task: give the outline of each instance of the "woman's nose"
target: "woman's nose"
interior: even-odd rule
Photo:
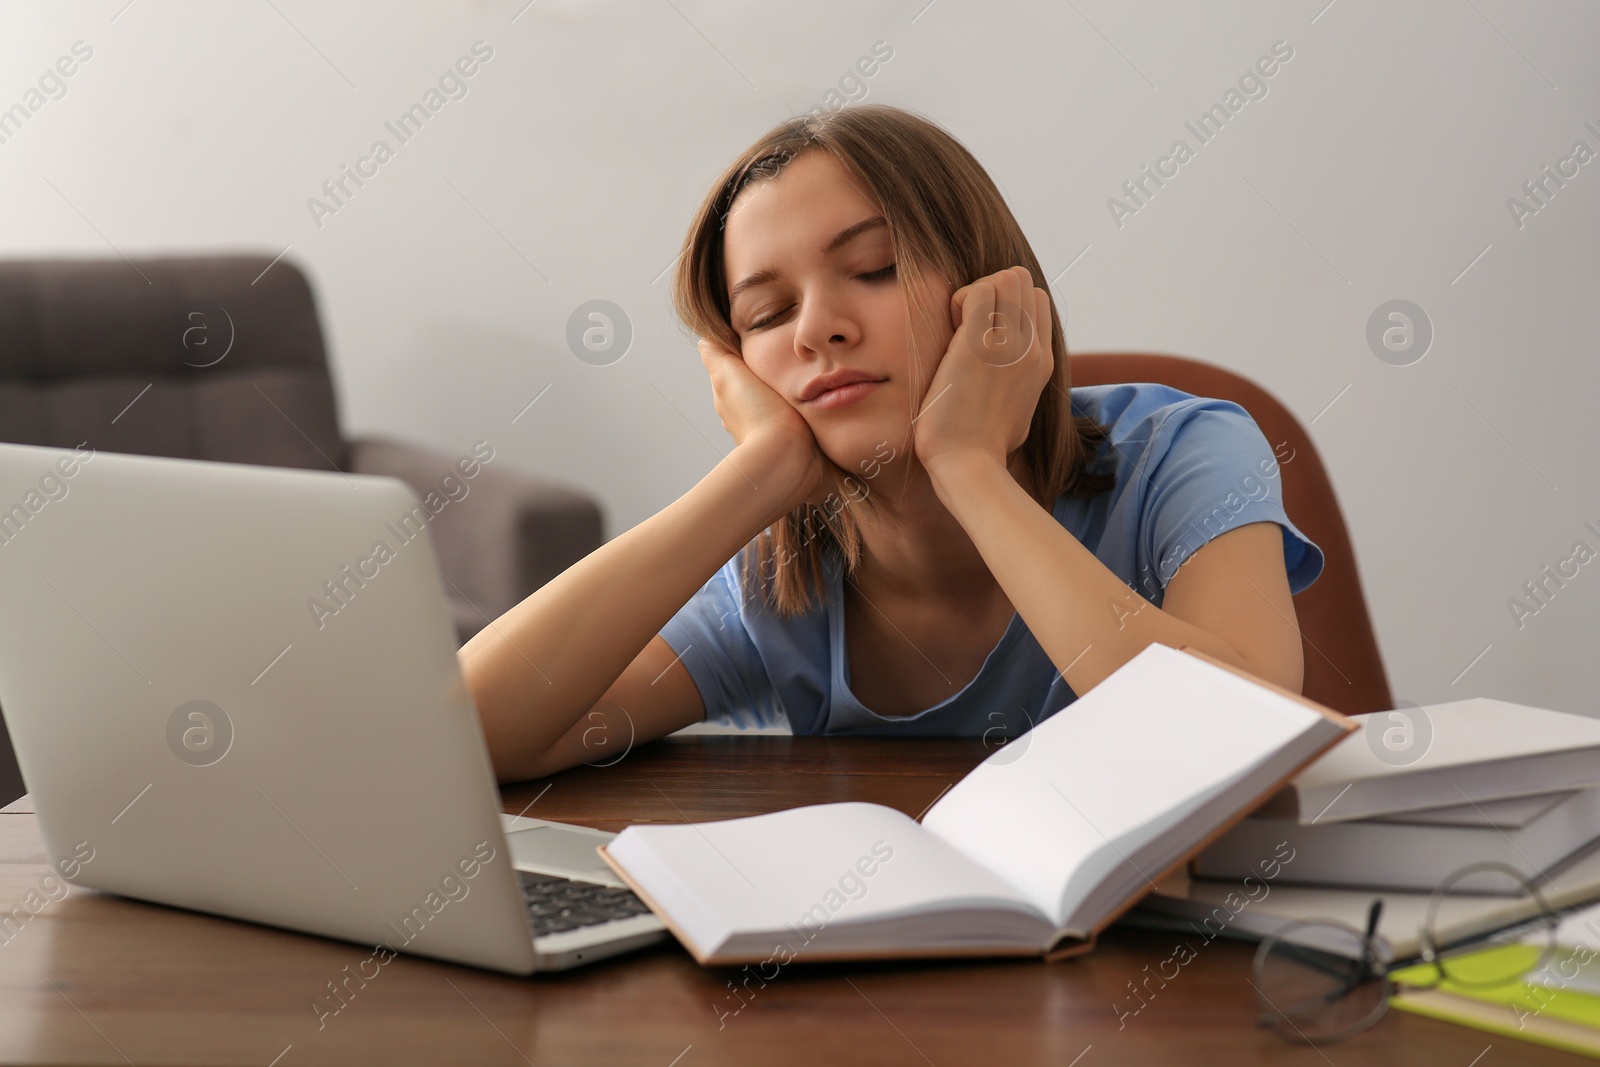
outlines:
[[[795,339],[797,347],[818,352],[855,343],[859,339],[860,327],[855,318],[841,302],[827,294],[819,294],[808,299],[800,310]]]

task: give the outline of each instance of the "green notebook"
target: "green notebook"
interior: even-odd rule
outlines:
[[[1573,977],[1578,968],[1572,956],[1559,956],[1542,970],[1549,985],[1526,981],[1528,974],[1491,986],[1466,986],[1447,980],[1432,988],[1404,988],[1390,1000],[1396,1008],[1513,1038],[1530,1041],[1600,1059],[1600,995],[1559,984]],[[1536,945],[1513,944],[1487,950],[1450,962],[1452,971],[1471,981],[1476,975],[1510,974],[1536,965],[1540,953]],[[1407,981],[1427,983],[1435,973],[1429,964],[1392,971],[1390,978],[1403,986]],[[1600,959],[1591,959],[1583,969],[1600,968]]]

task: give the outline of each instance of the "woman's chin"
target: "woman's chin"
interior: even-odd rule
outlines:
[[[818,442],[823,454],[847,474],[852,474],[859,478],[874,476],[881,466],[903,452],[901,442],[907,438],[903,430],[898,434],[893,434],[885,428],[883,431],[851,437],[848,441],[832,440]]]
[[[882,442],[887,441],[896,446],[908,438],[912,427],[904,410],[889,411],[862,412],[833,420],[822,426],[813,426],[814,437],[831,453],[834,445],[842,455],[855,450],[869,455]]]

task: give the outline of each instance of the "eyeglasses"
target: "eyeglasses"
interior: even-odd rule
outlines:
[[[1289,1042],[1314,1045],[1336,1042],[1367,1029],[1385,1015],[1392,996],[1401,988],[1433,988],[1446,981],[1458,987],[1481,988],[1502,985],[1543,967],[1557,953],[1555,930],[1561,919],[1531,882],[1507,864],[1488,861],[1466,865],[1443,880],[1430,897],[1426,920],[1419,932],[1419,956],[1396,964],[1386,941],[1375,936],[1384,905],[1381,897],[1371,901],[1364,932],[1333,920],[1298,921],[1285,926],[1259,944],[1252,966],[1253,984],[1261,1009],[1258,1023]],[[1466,894],[1504,899],[1506,907],[1497,910],[1497,929],[1449,930],[1439,920],[1440,904],[1448,897]],[[1403,966],[1406,972],[1403,983],[1392,978]]]

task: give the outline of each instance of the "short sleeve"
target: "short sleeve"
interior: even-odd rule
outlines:
[[[716,572],[664,626],[659,634],[678,655],[694,682],[705,706],[705,722],[744,728],[787,725],[787,718],[769,681],[762,659],[746,625],[738,569],[741,557],[736,556]]]
[[[1249,414],[1232,402],[1197,397],[1174,406],[1154,434],[1152,455],[1160,457],[1147,474],[1150,482],[1141,530],[1147,559],[1154,560],[1163,589],[1180,565],[1211,539],[1244,525],[1264,521],[1276,522],[1282,533],[1285,565],[1291,594],[1297,594],[1312,584],[1321,573],[1324,561],[1322,551],[1290,521],[1283,507],[1278,458]]]

